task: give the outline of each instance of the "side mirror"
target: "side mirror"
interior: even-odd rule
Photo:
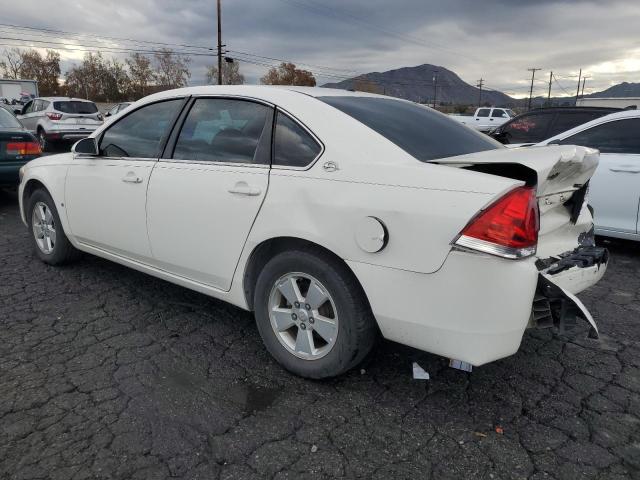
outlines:
[[[88,137],[80,140],[74,144],[71,150],[74,154],[93,156],[97,156],[99,154],[97,144],[95,138]]]

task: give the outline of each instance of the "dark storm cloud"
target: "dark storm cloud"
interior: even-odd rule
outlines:
[[[471,84],[482,76],[489,86],[522,95],[527,89],[528,67],[543,67],[536,87],[542,94],[544,78],[551,69],[558,73],[565,88],[573,92],[578,68],[585,68],[591,76],[586,87],[601,88],[622,80],[638,81],[640,46],[637,42],[636,26],[640,16],[640,2],[632,0],[603,2],[547,0],[539,1],[487,0],[417,1],[359,0],[223,0],[223,42],[232,50],[308,63],[322,83],[355,73],[386,70],[403,66],[431,63],[450,68]],[[181,44],[215,45],[215,0],[122,0],[58,0],[55,7],[42,11],[43,0],[24,0],[11,6],[13,22],[25,25]],[[213,62],[213,58],[192,57],[193,83],[203,83],[205,64]],[[243,62],[241,67],[249,81],[255,82],[264,72],[266,67]],[[560,87],[554,85],[554,92],[560,94]]]

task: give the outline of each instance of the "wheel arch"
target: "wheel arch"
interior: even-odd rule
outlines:
[[[312,241],[297,237],[284,236],[267,239],[258,244],[252,251],[246,263],[242,280],[243,284],[243,292],[247,306],[250,311],[254,311],[254,296],[257,280],[260,273],[266,264],[276,255],[285,251],[294,249],[311,251],[330,258],[345,269],[355,280],[365,298],[366,302],[370,305],[369,300],[360,280],[346,262],[338,255],[329,249],[319,244]]]
[[[43,182],[38,179],[31,178],[27,181],[23,189],[22,196],[22,213],[25,219],[27,215],[27,210],[28,201],[31,196],[36,190],[41,189],[45,190],[49,195],[52,195],[50,191]]]

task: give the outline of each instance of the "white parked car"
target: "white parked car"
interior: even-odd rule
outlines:
[[[32,161],[21,171],[20,208],[39,258],[54,266],[75,258],[79,250],[94,254],[256,312],[257,327],[269,352],[292,373],[315,378],[337,375],[358,364],[371,349],[378,332],[388,339],[477,366],[516,353],[527,326],[566,326],[578,316],[596,324],[574,294],[597,282],[606,270],[607,250],[593,246],[592,219],[585,202],[585,186],[598,164],[598,151],[570,146],[513,151],[427,107],[382,96],[321,88],[249,86],[206,86],[166,91],[146,97],[75,145],[73,151]]]
[[[555,136],[537,145],[544,146],[551,144],[574,144],[587,146],[600,150],[600,164],[590,182],[589,193],[589,204],[594,208],[595,232],[600,235],[640,241],[640,226],[638,216],[640,209],[640,112],[636,110],[628,110],[606,115]]]
[[[48,151],[52,143],[65,141],[70,142],[89,136],[96,128],[102,124],[104,118],[94,103],[90,101],[76,98],[62,97],[41,97],[29,101],[24,105],[18,118],[26,128],[36,135],[43,151]]]
[[[463,124],[482,132],[488,132],[504,124],[517,115],[511,110],[506,108],[484,107],[476,109],[476,110],[473,116],[467,115],[448,115],[453,119]]]

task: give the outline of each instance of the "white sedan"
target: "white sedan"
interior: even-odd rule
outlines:
[[[480,365],[516,353],[527,327],[569,326],[578,317],[588,320],[597,334],[595,322],[574,294],[598,282],[607,267],[607,252],[593,245],[592,218],[585,201],[586,184],[598,165],[598,151],[572,145],[513,151],[425,106],[381,96],[320,88],[242,86],[206,86],[167,91],[144,98],[76,144],[71,152],[34,160],[22,169],[19,193],[22,218],[29,228],[37,256],[55,266],[76,258],[80,250],[97,255],[255,312],[258,329],[269,352],[286,368],[299,375],[316,378],[338,375],[361,362],[379,336],[457,360],[456,364]]]
[[[555,136],[537,145],[544,146],[551,144],[575,144],[600,149],[600,164],[590,182],[589,195],[589,204],[594,208],[595,232],[600,235],[640,241],[640,225],[639,221],[640,205],[640,112],[636,110],[627,110],[601,117]]]

